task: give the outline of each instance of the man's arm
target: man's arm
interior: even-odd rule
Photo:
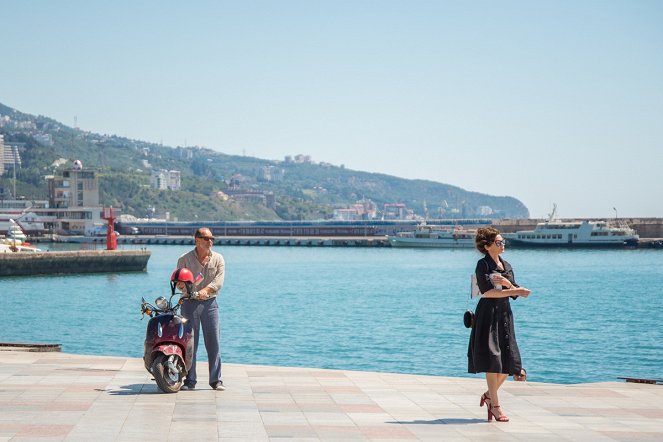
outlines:
[[[219,255],[219,259],[215,261],[215,275],[213,280],[208,284],[206,288],[209,294],[215,293],[219,292],[223,285],[225,276],[225,262],[223,257]]]

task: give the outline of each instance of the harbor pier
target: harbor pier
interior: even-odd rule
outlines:
[[[79,273],[112,272],[145,271],[151,252],[147,250],[82,250],[80,251],[55,251],[28,253],[0,253],[0,276],[8,276]]]

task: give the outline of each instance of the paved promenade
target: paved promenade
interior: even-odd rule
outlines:
[[[330,370],[223,364],[225,392],[210,390],[203,375],[199,381],[199,389],[171,394],[160,393],[139,359],[14,351],[0,351],[0,441],[198,441],[202,440],[243,441],[393,440],[460,441],[482,440],[503,441],[571,440],[576,441],[663,441],[663,386],[617,382],[577,385],[562,385],[507,381],[503,389],[502,404],[512,420],[508,423],[486,423],[486,409],[479,407],[479,397],[486,387],[483,379],[440,377]],[[206,366],[201,366],[198,372],[206,374]]]

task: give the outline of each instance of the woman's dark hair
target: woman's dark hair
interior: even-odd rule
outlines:
[[[496,229],[492,227],[484,227],[478,229],[475,239],[475,245],[476,249],[484,255],[488,253],[486,247],[493,243],[498,235],[501,233]]]

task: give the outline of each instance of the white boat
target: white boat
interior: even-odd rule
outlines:
[[[26,241],[27,237],[19,225],[12,219],[9,219],[10,223],[11,223],[6,235],[6,240],[14,242],[22,243]]]
[[[465,229],[461,226],[452,226],[430,225],[423,223],[417,226],[415,230],[400,232],[393,236],[387,236],[390,245],[394,247],[446,248],[471,248],[475,246],[476,229]]]
[[[556,218],[556,205],[554,205],[548,220],[537,224],[534,230],[526,230],[502,234],[509,246],[523,246],[546,247],[554,246],[563,247],[612,247],[635,246],[639,241],[639,236],[635,230],[623,223],[603,221],[579,220],[564,221]]]
[[[41,252],[42,250],[32,246],[26,242],[27,237],[18,224],[14,220],[10,219],[11,224],[5,237],[0,238],[0,253],[14,253],[18,252],[21,253],[28,252],[26,253]]]
[[[40,249],[26,244],[28,243],[18,244],[20,243],[15,244],[11,244],[4,242],[0,242],[0,253],[38,253],[44,251]]]

